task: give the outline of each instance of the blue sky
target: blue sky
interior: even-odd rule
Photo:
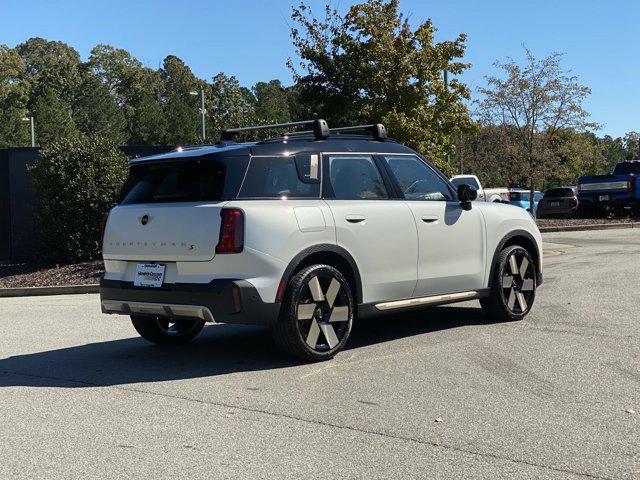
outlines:
[[[173,54],[183,59],[199,77],[209,79],[218,72],[236,75],[242,84],[249,86],[257,81],[278,78],[289,84],[292,75],[285,66],[286,58],[294,55],[289,36],[290,8],[298,0],[240,0],[228,1],[184,0],[180,2],[141,0],[80,1],[76,0],[0,0],[0,44],[15,45],[33,36],[64,41],[77,49],[85,59],[92,47],[101,42],[126,49],[148,66],[157,67],[166,55]],[[521,60],[523,42],[540,57],[555,51],[565,53],[564,65],[593,90],[586,106],[594,121],[604,125],[600,133],[618,136],[632,130],[640,131],[640,2],[632,0],[601,1],[593,0],[528,0],[401,0],[401,7],[415,25],[430,17],[438,29],[438,40],[454,38],[460,31],[469,35],[466,60],[473,65],[463,78],[474,89],[483,84],[484,76],[495,72],[492,66],[494,60],[509,57]],[[343,11],[353,2],[333,0],[333,4]],[[319,13],[325,1],[311,0],[310,4]]]

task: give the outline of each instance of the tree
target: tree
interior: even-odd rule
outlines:
[[[214,138],[219,138],[220,132],[224,129],[245,126],[256,122],[254,107],[256,100],[251,91],[246,88],[241,86],[235,76],[230,77],[220,71],[214,78],[208,93],[206,106],[209,120],[210,136]]]
[[[189,68],[182,60],[175,56],[170,55],[165,58],[160,74],[164,84],[163,102],[167,127],[167,134],[166,141],[170,144],[189,144],[198,142],[199,124],[198,103],[196,96],[189,95],[191,91],[198,91],[200,84]]]
[[[21,58],[14,49],[10,49],[5,45],[0,45],[0,148],[18,145],[25,145],[28,140],[28,128],[22,120],[27,114],[26,104],[28,97],[28,85],[24,78],[25,65]]]
[[[32,38],[16,46],[16,50],[25,64],[25,79],[30,85],[31,94],[30,101],[32,105],[45,88],[51,89],[70,106],[79,78],[80,56],[77,51],[63,42],[51,41],[41,38]]]
[[[138,70],[142,69],[142,63],[124,49],[118,49],[110,45],[100,44],[91,50],[90,56],[87,65],[100,81],[115,98],[119,105],[125,104],[128,91],[132,88],[132,84]]]
[[[279,80],[272,80],[269,82],[257,82],[252,89],[253,94],[255,97],[255,115],[259,123],[267,124],[272,123],[283,123],[291,121],[291,116],[289,108],[289,104],[286,91]]]
[[[55,141],[77,138],[80,134],[72,117],[71,109],[52,88],[46,86],[42,88],[42,92],[36,99],[32,110],[35,121],[36,138],[38,145],[42,146]]]
[[[557,154],[558,136],[564,131],[568,129],[583,131],[597,128],[596,124],[588,122],[589,115],[581,105],[590,92],[589,88],[580,84],[577,78],[562,68],[560,54],[555,53],[541,60],[536,59],[532,52],[525,48],[526,64],[520,67],[514,60],[494,63],[505,74],[504,78],[493,76],[486,77],[487,86],[478,90],[484,96],[479,103],[481,117],[487,124],[508,125],[515,129],[520,153],[526,161],[530,183],[530,207],[534,215],[533,201],[535,186],[540,172],[554,169],[559,158]]]
[[[625,160],[640,159],[640,133],[634,131],[626,134],[623,139],[626,154],[625,156]]]
[[[447,90],[443,80],[443,70],[453,75],[460,75],[469,65],[458,61],[464,54],[466,37],[463,33],[454,40],[436,43],[434,37],[436,29],[429,19],[413,30],[405,16],[399,12],[399,0],[368,0],[363,3],[352,6],[344,17],[327,5],[323,19],[316,18],[305,2],[293,9],[292,18],[294,25],[291,33],[294,45],[301,62],[297,69],[289,59],[289,66],[293,70],[301,101],[308,105],[308,110],[311,114],[324,117],[332,125],[350,125],[362,123],[385,123],[394,137],[430,157],[443,168],[447,168],[441,160],[446,153],[453,154],[458,132],[470,133],[473,125],[464,102],[469,99],[469,89],[453,76]]]
[[[90,71],[86,71],[82,75],[73,104],[73,117],[76,125],[82,133],[92,135],[101,135],[112,139],[120,144],[126,141],[125,126],[125,119],[124,115],[106,86]]]
[[[128,159],[117,148],[117,143],[110,139],[99,137],[79,137],[49,143],[41,152],[41,158],[30,169],[39,203],[36,212],[38,254],[41,260],[49,262],[72,262],[99,258],[98,246],[100,223],[102,217],[114,204],[118,194],[128,174]]]

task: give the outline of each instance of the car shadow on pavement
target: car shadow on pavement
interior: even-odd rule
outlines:
[[[218,376],[223,374],[295,367],[301,363],[290,359],[278,352],[272,342],[267,329],[263,327],[224,325],[208,326],[191,344],[179,347],[161,347],[149,344],[139,337],[107,341],[9,357],[0,360],[0,388],[12,386],[80,388],[85,387],[106,386]],[[437,307],[419,312],[399,314],[364,320],[355,326],[346,349],[356,349],[394,340],[458,327],[477,326],[490,323],[479,308],[459,307]]]

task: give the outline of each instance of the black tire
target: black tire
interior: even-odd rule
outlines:
[[[204,326],[204,321],[197,319],[182,319],[174,321],[159,317],[147,316],[140,316],[132,315],[131,320],[134,327],[141,337],[150,342],[160,345],[181,345],[189,342],[200,333]]]
[[[528,251],[522,247],[514,245],[503,248],[499,256],[493,278],[490,296],[480,300],[483,310],[490,318],[505,321],[520,320],[528,314],[534,303],[537,284],[537,266]]]
[[[278,323],[271,330],[276,345],[283,351],[300,359],[312,362],[332,359],[345,345],[351,332],[355,308],[351,287],[340,271],[329,265],[313,265],[298,272],[288,283]]]

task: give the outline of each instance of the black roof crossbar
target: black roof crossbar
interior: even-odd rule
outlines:
[[[317,119],[315,120],[310,120],[268,125],[255,126],[223,130],[221,136],[221,140],[233,140],[237,134],[244,132],[272,129],[308,125],[313,125],[313,133],[316,139],[325,139],[329,137],[329,128],[327,122],[323,119]]]
[[[375,140],[385,140],[387,136],[386,128],[381,124],[373,124],[369,125],[362,125],[343,127],[332,128],[328,131],[331,133],[347,132],[356,131],[362,131],[362,130],[370,132]]]

